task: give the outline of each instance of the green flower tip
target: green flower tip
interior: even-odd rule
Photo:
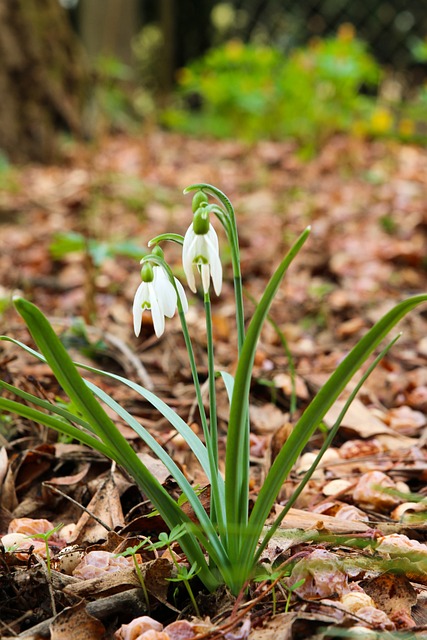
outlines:
[[[208,203],[208,198],[206,194],[202,191],[198,191],[194,196],[192,202],[192,210],[194,214],[198,209],[207,205]]]
[[[153,282],[154,278],[154,274],[153,269],[150,263],[149,262],[145,262],[142,267],[141,272],[141,277],[142,281],[147,283],[149,282]]]
[[[194,214],[193,221],[193,230],[196,235],[205,235],[209,232],[210,226],[209,212],[203,207],[199,207]]]
[[[160,246],[159,245],[155,245],[152,251],[152,254],[161,259],[164,259],[164,253]]]

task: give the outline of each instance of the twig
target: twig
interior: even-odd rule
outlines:
[[[86,611],[91,615],[102,621],[117,615],[123,616],[124,613],[129,620],[146,612],[146,607],[143,593],[141,588],[135,588],[87,603],[86,607]],[[23,632],[17,637],[24,638],[29,636],[40,637],[50,638],[50,627],[55,618],[52,617]]]
[[[51,601],[51,607],[53,616],[56,616],[57,613],[54,593],[51,576],[50,572],[46,563],[42,557],[38,554],[34,554],[34,557],[38,560],[45,575],[47,583]]]
[[[96,515],[88,509],[53,485],[52,485],[47,481],[42,482],[42,486],[46,487],[50,490],[60,495],[64,498],[68,500],[85,512],[92,518],[108,531],[111,532],[112,528],[104,522]]]

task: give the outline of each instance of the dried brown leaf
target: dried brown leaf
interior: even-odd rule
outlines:
[[[105,627],[100,621],[92,616],[87,611],[83,602],[66,609],[56,616],[50,627],[51,635],[51,640],[102,640],[105,633]]]

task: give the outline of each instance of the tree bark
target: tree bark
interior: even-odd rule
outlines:
[[[79,26],[82,40],[89,55],[93,60],[100,56],[114,57],[129,65],[135,63],[132,48],[132,40],[137,34],[141,26],[140,9],[141,0],[81,0],[79,4]]]
[[[68,16],[57,0],[1,0],[0,5],[0,150],[13,162],[37,161],[49,162],[57,158],[57,134],[60,129],[67,130],[77,136],[83,135],[83,110],[89,85],[87,68],[82,48],[69,23]]]

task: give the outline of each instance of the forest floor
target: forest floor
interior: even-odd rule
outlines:
[[[291,144],[264,142],[251,146],[235,142],[199,141],[154,130],[139,138],[107,137],[93,146],[69,145],[61,165],[2,168],[0,176],[0,332],[31,345],[27,330],[9,301],[15,292],[35,302],[49,318],[73,353],[151,387],[200,433],[190,372],[178,319],[167,320],[166,331],[159,340],[154,335],[150,314],[144,312],[141,336],[137,340],[132,329],[132,300],[140,280],[139,261],[151,237],[164,232],[184,233],[191,221],[191,196],[182,196],[184,186],[207,181],[225,192],[236,208],[240,235],[247,321],[283,253],[309,223],[312,233],[281,286],[270,312],[289,344],[296,370],[297,409],[291,414],[292,379],[286,352],[273,326],[266,324],[257,349],[251,392],[251,498],[255,499],[271,460],[311,398],[358,339],[399,300],[427,290],[427,150],[413,146],[334,137],[311,162],[302,161]],[[427,307],[419,307],[398,325],[403,335],[364,386],[344,420],[336,440],[274,540],[270,561],[295,563],[293,575],[271,589],[271,583],[254,584],[238,602],[220,593],[215,600],[198,593],[201,618],[195,621],[191,605],[167,580],[164,564],[142,555],[151,603],[151,617],[166,626],[181,616],[189,622],[159,632],[152,625],[150,638],[319,639],[356,637],[427,638]],[[19,531],[31,536],[16,550],[0,549],[0,637],[67,639],[138,638],[137,632],[120,626],[147,612],[130,558],[115,566],[114,554],[133,544],[139,535],[155,536],[165,527],[159,519],[143,518],[151,510],[129,478],[104,458],[33,423],[3,414],[0,418],[0,535]],[[103,381],[104,388],[129,409],[161,442],[193,483],[203,486],[207,481],[183,442],[164,419],[132,392]],[[13,344],[2,341],[0,349],[1,379],[53,400],[60,393],[51,371]],[[231,267],[223,236],[219,232],[225,275],[222,297],[213,299],[214,338],[218,366],[233,373],[236,357]],[[207,376],[202,298],[192,295],[187,319],[196,349],[201,380]],[[282,490],[279,500],[284,505],[320,447],[323,435],[314,435]],[[118,425],[167,489],[175,494],[176,487],[128,426]],[[82,562],[73,575],[65,560],[87,559],[90,551],[109,552],[110,571]],[[45,542],[32,536],[61,524],[65,525],[49,539],[53,571],[47,571]],[[225,392],[217,388],[221,442],[226,438],[227,404]],[[165,248],[168,261],[183,281],[179,252],[172,244]],[[331,427],[342,405],[338,403],[324,421]],[[305,582],[289,597],[289,588],[298,578]],[[63,546],[77,545],[70,557],[61,553]]]

